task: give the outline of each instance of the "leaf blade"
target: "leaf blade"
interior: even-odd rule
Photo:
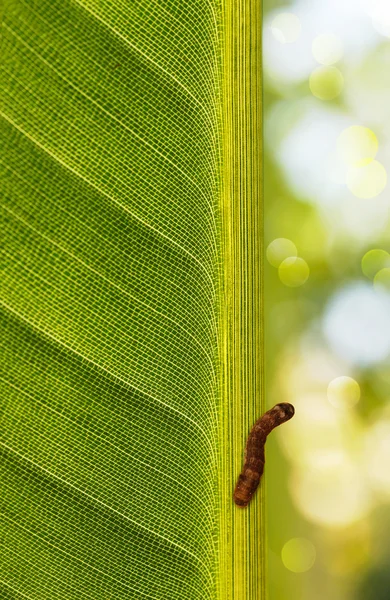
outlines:
[[[211,6],[200,2],[205,33],[198,37],[187,15],[177,11],[176,19],[186,22],[188,62],[174,58],[177,45],[157,17],[162,15],[156,3],[136,3],[128,7],[108,3],[38,2],[8,2],[3,25],[4,60],[2,106],[5,149],[1,179],[6,242],[2,290],[4,345],[3,377],[4,431],[2,473],[6,481],[3,507],[11,556],[5,562],[10,589],[32,598],[79,597],[212,598],[215,583],[216,403],[216,302],[217,240],[216,213],[217,166],[216,59],[210,50],[217,44]],[[214,79],[204,87],[200,69],[205,53]],[[166,65],[181,66],[173,79]],[[158,38],[151,35],[154,27],[160,28]]]

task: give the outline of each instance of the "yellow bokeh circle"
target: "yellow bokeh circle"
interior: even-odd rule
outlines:
[[[266,253],[267,259],[272,266],[278,268],[283,261],[287,258],[292,257],[296,257],[298,253],[296,247],[292,241],[286,238],[277,238],[268,245]]]
[[[285,13],[279,13],[273,20],[271,24],[271,30],[276,40],[283,44],[292,43],[296,41],[300,36],[302,27],[299,19],[296,15],[292,13]]]
[[[286,568],[295,573],[302,573],[308,571],[314,564],[316,557],[316,550],[313,544],[310,540],[303,538],[292,538],[284,544],[281,554],[282,561]]]
[[[387,183],[387,174],[385,169],[381,163],[375,160],[362,167],[350,168],[348,171],[346,181],[348,189],[358,198],[363,199],[370,199],[379,195],[384,189]]]
[[[298,287],[304,284],[307,280],[309,276],[310,272],[309,266],[304,259],[297,257],[289,257],[284,260],[280,265],[278,270],[279,278],[283,284],[289,287]]]
[[[360,398],[360,386],[354,379],[347,376],[341,376],[332,380],[328,385],[327,394],[329,402],[337,408],[348,408],[357,404]]]
[[[374,279],[374,284],[375,288],[381,290],[385,291],[390,292],[390,269],[389,267],[381,269],[375,276]]]
[[[337,151],[342,160],[348,165],[352,167],[363,167],[370,163],[376,156],[378,149],[378,141],[374,132],[368,128],[361,126],[352,126],[345,129],[340,135],[337,141]]]
[[[344,83],[344,79],[340,71],[336,67],[328,66],[317,67],[311,74],[309,81],[309,86],[311,91],[314,96],[322,100],[331,100],[339,96],[343,88]]]
[[[383,269],[390,268],[390,254],[384,250],[380,249],[374,249],[367,252],[363,257],[361,263],[362,271],[368,278],[373,279],[379,271]]]

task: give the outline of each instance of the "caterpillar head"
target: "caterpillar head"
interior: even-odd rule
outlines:
[[[277,405],[274,408],[278,422],[281,423],[285,422],[289,420],[294,416],[295,410],[293,405],[289,403],[281,403]]]

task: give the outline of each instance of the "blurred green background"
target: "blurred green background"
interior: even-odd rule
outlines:
[[[388,600],[390,596],[390,224],[389,220],[390,190],[386,175],[390,172],[390,4],[388,0],[310,0],[289,3],[265,0],[264,13],[265,141],[266,344],[266,382],[268,407],[280,401],[293,402],[297,415],[273,434],[267,443],[267,485],[269,600]]]

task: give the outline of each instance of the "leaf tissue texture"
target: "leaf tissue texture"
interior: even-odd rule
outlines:
[[[1,444],[0,448],[1,498],[0,598],[17,600],[118,599],[184,600],[241,599],[248,595],[232,592],[228,577],[220,575],[233,555],[230,531],[231,485],[236,475],[227,456],[229,422],[239,414],[229,412],[230,384],[220,384],[235,367],[223,368],[224,352],[229,349],[228,310],[224,305],[230,278],[224,266],[228,251],[229,185],[234,186],[223,159],[230,121],[223,112],[229,95],[223,73],[230,59],[226,59],[225,6],[216,0],[7,0],[2,8],[0,109],[1,117],[0,191],[1,195]],[[237,446],[237,465],[243,448]]]

